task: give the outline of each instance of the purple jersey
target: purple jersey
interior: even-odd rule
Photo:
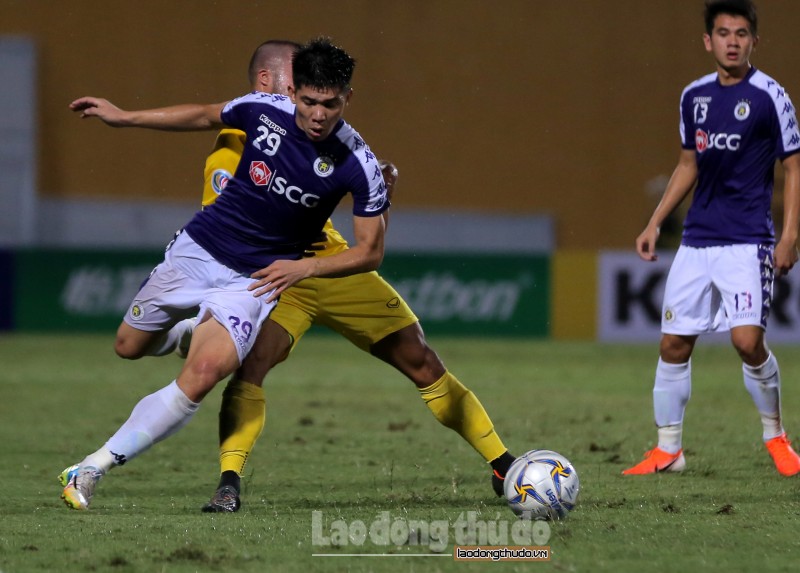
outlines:
[[[696,150],[698,177],[692,203],[685,219],[682,243],[688,246],[699,247],[739,244],[774,244],[774,230],[771,209],[775,161],[800,151],[800,139],[794,107],[782,87],[773,79],[752,67],[746,77],[736,85],[724,86],[719,83],[716,72],[705,76],[687,86],[682,94],[680,108],[681,118],[680,131],[683,148]]]
[[[246,132],[247,140],[236,173],[214,204],[197,213],[185,228],[191,237],[221,263],[239,272],[250,274],[278,259],[298,259],[307,248],[318,239],[324,224],[345,194],[353,194],[353,215],[365,217],[380,215],[389,205],[378,161],[356,131],[342,119],[325,141],[312,142],[295,123],[295,107],[286,96],[257,92],[231,100],[220,114],[224,124]]]

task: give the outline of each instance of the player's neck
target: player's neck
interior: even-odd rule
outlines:
[[[724,68],[720,66],[717,66],[719,85],[726,86],[731,86],[737,84],[746,78],[751,69],[751,65],[748,61],[745,65],[735,68]]]

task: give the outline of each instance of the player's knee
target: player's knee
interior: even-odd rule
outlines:
[[[241,380],[260,386],[262,385],[265,378],[271,368],[274,364],[270,363],[271,361],[260,360],[258,356],[250,353],[236,372],[236,377]],[[280,360],[274,362],[277,364]]]
[[[280,344],[267,345],[258,343],[254,346],[237,371],[237,378],[260,386],[271,369],[276,365],[282,362],[288,357],[291,347],[290,341],[280,340]]]
[[[115,340],[114,347],[115,352],[120,358],[132,360],[138,359],[144,356],[144,348],[140,345],[130,338],[123,335],[118,334]]]
[[[263,384],[264,379],[272,368],[287,358],[292,348],[292,337],[282,326],[272,320],[268,319],[264,324],[252,348],[237,371],[236,376],[239,380],[243,380],[259,386]]]
[[[181,385],[186,391],[190,399],[198,401],[217,385],[216,384],[230,373],[226,367],[225,362],[220,360],[214,356],[197,356],[189,363],[185,364],[179,376],[179,381]]]
[[[768,352],[764,340],[764,332],[761,328],[754,326],[747,326],[743,327],[738,327],[731,330],[731,340],[732,344],[744,363],[755,366],[762,364],[767,360]]]
[[[420,369],[421,377],[420,381],[415,381],[419,387],[425,387],[435,382],[443,376],[446,371],[445,366],[435,351],[426,344]]]
[[[743,362],[755,366],[765,363],[768,356],[768,352],[761,340],[741,338],[743,339],[735,339],[733,343],[736,350]]]
[[[425,388],[439,380],[444,374],[446,369],[442,361],[433,349],[429,347],[420,331],[414,336],[410,331],[396,336],[391,335],[373,347],[372,353],[382,360],[390,364],[401,372],[407,377],[419,388]]]
[[[187,365],[187,370],[191,372],[196,379],[201,380],[210,385],[214,384],[224,377],[229,373],[225,367],[224,362],[220,360],[215,356],[198,356],[191,364]]]
[[[676,364],[681,364],[686,362],[690,359],[693,349],[696,337],[681,336],[673,335],[664,335],[661,340],[660,347],[660,357],[666,362]]]

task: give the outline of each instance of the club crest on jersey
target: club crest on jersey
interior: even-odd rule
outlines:
[[[145,314],[144,309],[137,303],[132,306],[129,313],[132,320],[139,321],[143,319]]]
[[[666,323],[670,323],[674,322],[675,318],[675,314],[673,310],[669,308],[667,308],[664,312],[664,320]]]
[[[254,184],[258,186],[264,186],[268,185],[272,174],[271,171],[263,161],[252,161],[249,170],[250,177]]]
[[[218,169],[213,172],[211,179],[211,187],[215,194],[220,195],[226,186],[231,178],[231,174],[223,169]]]
[[[746,120],[750,114],[750,106],[749,101],[745,100],[740,100],[737,104],[734,111],[734,115],[737,120],[742,121]]]
[[[315,173],[320,177],[328,177],[333,173],[334,169],[334,165],[333,161],[330,157],[324,156],[319,156],[315,161],[313,165]]]

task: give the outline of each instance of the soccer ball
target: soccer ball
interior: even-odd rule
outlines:
[[[580,486],[577,472],[568,459],[557,452],[546,450],[532,450],[518,457],[509,468],[504,481],[504,492],[509,506],[514,513],[526,519],[545,520],[564,519],[576,505]]]

